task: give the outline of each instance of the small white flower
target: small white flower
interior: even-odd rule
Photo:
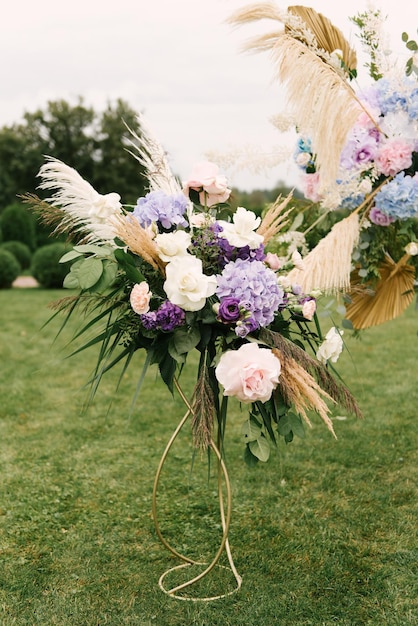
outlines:
[[[169,300],[186,311],[196,311],[201,310],[204,306],[208,297],[214,294],[217,286],[217,282],[215,276],[208,276],[204,275],[201,260],[192,255],[189,254],[177,257],[167,264],[166,268],[166,280],[163,286],[165,292]]]
[[[340,331],[333,327],[327,333],[324,341],[319,348],[316,355],[318,360],[324,364],[326,364],[329,360],[334,363],[338,360],[343,348],[343,342],[342,337],[343,331]]]
[[[252,211],[247,210],[243,207],[238,207],[233,217],[233,221],[232,223],[221,220],[218,222],[224,230],[219,233],[219,236],[226,239],[232,246],[241,247],[248,246],[252,249],[258,248],[263,241],[263,237],[255,232],[261,221]]]
[[[159,256],[163,261],[168,262],[172,261],[176,257],[187,255],[187,249],[191,243],[191,236],[184,231],[179,230],[171,233],[163,233],[156,236],[155,240],[157,247]]]
[[[418,243],[416,242],[410,242],[405,248],[406,253],[412,256],[414,256],[418,255]]]

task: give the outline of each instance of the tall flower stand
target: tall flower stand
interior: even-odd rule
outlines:
[[[157,504],[158,487],[165,462],[172,446],[184,425],[193,414],[193,408],[183,392],[177,380],[174,380],[176,388],[186,406],[187,410],[171,437],[161,457],[155,477],[152,498],[152,512],[156,530],[159,540],[170,552],[181,560],[181,564],[169,569],[162,574],[158,583],[161,590],[169,596],[180,600],[191,601],[208,601],[220,599],[233,594],[240,589],[242,580],[236,569],[232,557],[228,537],[231,519],[231,505],[232,501],[231,488],[227,470],[221,455],[219,441],[217,446],[211,438],[209,446],[217,459],[217,481],[220,517],[223,531],[221,540],[218,550],[210,563],[203,563],[192,559],[182,554],[169,544],[161,532],[158,515]],[[196,583],[209,575],[215,568],[230,569],[235,579],[236,586],[230,591],[207,597],[195,597],[187,594],[179,595],[185,590],[189,590]],[[193,567],[197,565],[199,569],[204,568],[199,574],[180,584],[166,588],[166,577],[177,570]],[[230,566],[220,565],[219,561],[225,552]],[[226,503],[224,503],[224,488],[225,490]]]

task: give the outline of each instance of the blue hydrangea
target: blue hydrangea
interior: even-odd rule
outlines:
[[[188,227],[188,223],[184,216],[187,210],[188,202],[187,198],[181,193],[174,195],[167,195],[162,191],[151,191],[144,197],[139,198],[135,207],[133,213],[143,227],[147,227],[153,222],[159,222],[164,229],[169,229],[174,226]]]
[[[393,84],[388,79],[381,79],[375,83],[377,94],[377,99],[379,107],[383,115],[399,110],[406,110],[407,106],[407,100],[405,94],[395,89]]]
[[[418,216],[418,180],[417,176],[411,177],[401,172],[392,180],[382,187],[375,198],[375,206],[381,211],[392,218],[402,220]]]
[[[408,113],[410,118],[415,120],[418,119],[418,88],[416,88],[411,91],[408,104]]]
[[[284,291],[278,286],[276,274],[261,261],[238,259],[227,264],[221,274],[217,276],[217,288],[216,293],[219,299],[228,298],[237,298],[242,308],[250,313],[246,323],[250,323],[249,330],[267,326],[273,321],[275,313],[281,308],[284,302]]]

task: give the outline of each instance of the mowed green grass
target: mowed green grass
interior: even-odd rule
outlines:
[[[0,626],[22,625],[96,626],[100,625],[309,626],[405,626],[418,624],[418,451],[417,398],[418,312],[412,307],[399,319],[366,332],[359,340],[347,336],[347,347],[337,366],[366,416],[360,421],[338,408],[333,411],[337,442],[314,415],[312,429],[288,446],[281,443],[269,462],[251,469],[244,465],[240,427],[247,414],[232,402],[228,420],[225,455],[234,493],[230,541],[235,564],[244,581],[239,593],[208,603],[175,600],[165,595],[157,585],[161,573],[179,563],[158,541],[151,514],[151,499],[154,474],[167,441],[185,410],[179,397],[173,398],[151,368],[133,413],[130,409],[143,358],[139,353],[116,391],[119,373],[109,373],[88,411],[83,410],[88,391],[83,387],[95,364],[94,350],[66,360],[73,325],[54,343],[58,322],[41,328],[50,314],[46,304],[62,296],[64,292],[36,289],[0,291],[1,316],[0,341]],[[220,538],[215,465],[192,453],[188,424],[170,453],[162,478],[158,502],[162,532],[181,553],[206,562],[216,552]],[[192,592],[209,596],[234,587],[227,571],[219,569]],[[180,379],[187,395],[194,385],[195,363],[193,359]]]

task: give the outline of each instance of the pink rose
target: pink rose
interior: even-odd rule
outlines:
[[[209,207],[215,204],[226,202],[231,194],[231,190],[227,186],[227,180],[225,176],[219,174],[219,167],[215,164],[207,161],[196,164],[193,169],[189,179],[183,185],[183,191],[187,197],[191,189],[199,192],[199,199],[201,204]]]
[[[216,379],[224,386],[224,396],[233,396],[244,403],[250,403],[258,401],[265,402],[270,398],[279,381],[281,366],[279,359],[268,348],[260,348],[257,343],[245,343],[237,350],[230,350],[222,354],[215,371]]]
[[[135,284],[131,291],[130,298],[130,303],[134,312],[140,315],[149,312],[149,302],[151,298],[152,294],[149,290],[149,286],[147,282],[143,281],[140,283]]]
[[[281,262],[277,254],[269,252],[270,253],[267,253],[265,258],[264,260],[267,265],[273,270],[278,270],[281,266]]]
[[[408,168],[412,165],[412,148],[409,142],[399,139],[384,142],[381,146],[376,160],[376,164],[380,172],[387,176],[394,176],[401,171]]]
[[[302,308],[302,314],[304,318],[308,320],[312,320],[316,310],[316,301],[313,299],[304,302]]]
[[[319,172],[305,174],[302,178],[302,184],[304,196],[308,199],[315,203],[320,201],[322,197],[319,192]]]

